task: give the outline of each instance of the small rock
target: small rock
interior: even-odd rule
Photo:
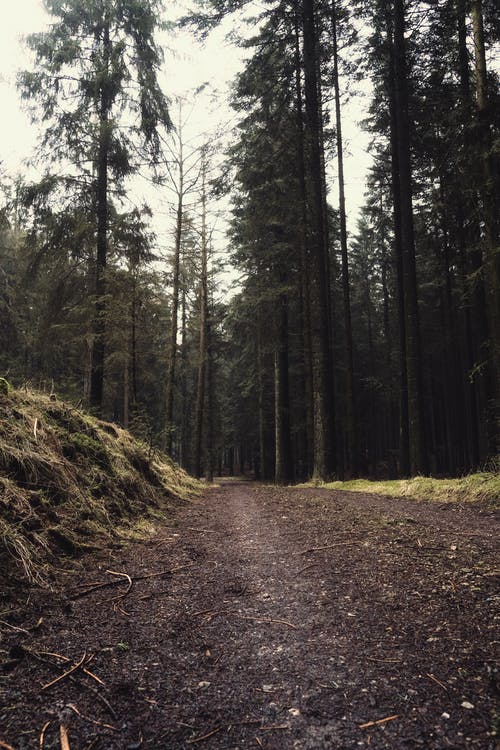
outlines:
[[[446,713],[448,712],[443,712],[441,716],[443,718],[446,720],[450,718],[450,714]]]
[[[263,692],[267,692],[268,693],[273,691],[273,686],[268,684],[264,684],[262,687]]]
[[[300,709],[296,708],[290,708],[288,712],[293,716],[295,716],[295,717],[300,715]]]
[[[469,710],[474,709],[474,705],[468,701],[464,701],[461,703],[461,707],[462,707]]]
[[[207,681],[201,681],[198,683],[198,687],[203,688],[205,688],[211,685],[211,682]]]

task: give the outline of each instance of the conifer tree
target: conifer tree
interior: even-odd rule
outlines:
[[[170,127],[167,102],[158,85],[157,74],[163,56],[153,37],[161,9],[160,0],[46,0],[46,6],[54,21],[49,30],[29,37],[28,44],[35,56],[35,68],[19,75],[19,84],[23,97],[33,103],[33,119],[41,118],[44,124],[42,153],[47,162],[67,170],[66,179],[75,187],[82,186],[89,194],[93,209],[95,238],[93,295],[94,301],[90,396],[91,405],[99,412],[102,408],[106,335],[105,328],[107,290],[106,277],[109,249],[111,195],[123,189],[125,178],[137,169],[136,146],[154,162],[160,151],[158,127]]]

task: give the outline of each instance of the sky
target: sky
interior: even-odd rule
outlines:
[[[173,100],[178,96],[192,98],[192,92],[203,83],[209,84],[203,93],[196,97],[196,104],[191,108],[186,137],[196,139],[222,129],[228,138],[235,118],[228,105],[229,84],[243,64],[243,52],[225,40],[226,34],[230,31],[233,20],[229,19],[211,34],[204,45],[199,44],[188,31],[164,36],[165,64],[161,77],[161,84],[166,94]],[[16,71],[30,67],[30,59],[23,43],[23,36],[45,29],[49,20],[41,0],[13,0],[3,8],[0,30],[0,100],[2,108],[2,117],[0,121],[0,163],[9,174],[27,173],[26,161],[35,151],[38,133],[21,104],[15,87]],[[346,197],[349,231],[355,231],[358,213],[363,203],[366,171],[370,163],[369,136],[360,128],[359,121],[363,118],[366,99],[357,98],[343,109],[343,131],[345,146]],[[154,222],[160,248],[166,253],[172,241],[172,231],[168,220],[170,195],[161,195],[157,189],[146,197],[158,215]],[[337,188],[335,178],[335,159],[328,166],[331,187],[330,202],[337,205]],[[224,216],[217,219],[217,233],[219,245],[224,242]],[[169,1],[168,7],[180,14],[184,11],[182,4]],[[139,203],[145,196],[137,196]]]

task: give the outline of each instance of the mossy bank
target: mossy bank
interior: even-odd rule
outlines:
[[[77,558],[85,551],[153,532],[156,520],[165,518],[180,503],[201,493],[203,485],[189,476],[166,456],[134,439],[130,433],[113,424],[98,420],[69,404],[42,393],[7,388],[0,389],[0,570],[9,576],[48,585],[55,579],[54,572],[64,559]]]

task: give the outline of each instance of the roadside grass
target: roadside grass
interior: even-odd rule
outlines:
[[[97,419],[67,403],[41,392],[0,388],[0,570],[7,575],[49,586],[54,578],[54,571],[63,564],[67,567],[86,550],[101,549],[133,539],[150,536],[159,520],[168,518],[175,506],[202,493],[203,484],[189,476],[166,456],[135,439],[130,433],[116,425]]]
[[[352,480],[344,482],[336,481],[319,484],[310,483],[300,486],[320,486],[327,489],[378,494],[394,497],[406,497],[434,502],[445,503],[467,502],[468,503],[481,502],[496,508],[500,508],[500,474],[492,472],[480,472],[453,479],[441,479],[418,476],[411,479],[376,481],[361,479]]]

